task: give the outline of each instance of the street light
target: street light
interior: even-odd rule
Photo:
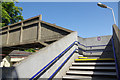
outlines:
[[[112,10],[112,12],[115,25],[116,23],[114,13],[113,9],[99,2],[98,4],[97,2],[97,5],[103,8],[107,8],[111,10]]]

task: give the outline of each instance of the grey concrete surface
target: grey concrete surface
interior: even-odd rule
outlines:
[[[78,41],[82,44],[86,46],[86,47],[79,45],[79,48],[84,49],[82,50],[93,51],[91,52],[85,53],[87,52],[81,51],[80,53],[86,56],[88,55],[89,56],[96,56],[96,55],[102,58],[112,57],[110,58],[114,57],[112,46],[112,44],[111,40],[112,36],[110,35],[106,36],[99,36],[100,39],[98,41],[98,37],[84,38],[78,37]],[[90,46],[96,46],[97,44],[98,46],[99,47],[87,47]],[[98,45],[107,45],[105,46],[100,46]],[[94,52],[96,51],[102,51],[100,52]]]
[[[82,54],[86,57],[96,57],[94,56],[101,58],[114,58],[114,56],[113,52],[98,52],[94,53],[84,53]]]
[[[78,41],[82,44],[86,46],[90,46],[103,45],[109,45],[107,44],[112,45],[111,41],[111,37],[113,36],[109,35],[107,36],[98,36],[101,38],[99,42],[97,38],[99,37],[84,38],[78,37]],[[100,48],[100,49],[103,48],[103,49],[107,46],[102,46],[102,47],[92,47],[92,49],[93,49],[99,49]],[[84,49],[91,49],[90,47],[85,48],[84,46]],[[80,47],[82,47],[81,45]]]
[[[53,24],[52,24],[39,20],[40,17],[38,16],[24,21],[23,22],[19,22],[5,27],[7,29],[1,28],[4,29],[0,33],[4,33],[0,36],[2,36],[2,42],[3,46],[10,46],[22,44],[29,42],[34,42],[39,41],[43,42],[43,44],[48,41],[59,40],[55,42],[42,49],[38,52],[32,54],[28,57],[19,63],[18,63],[13,66],[14,67],[11,71],[10,69],[12,68],[8,68],[6,70],[8,69],[8,71],[5,71],[5,68],[4,70],[6,75],[5,77],[11,77],[26,78],[30,78],[34,75],[52,60],[57,56],[71,44],[75,41],[78,41],[85,46],[78,45],[80,46],[78,47],[84,49],[82,50],[87,50],[91,51],[93,50],[95,51],[100,50],[104,50],[100,52],[85,53],[87,52],[80,51],[78,52],[86,56],[92,56],[97,55],[102,58],[113,57],[113,54],[111,40],[112,36],[111,35],[107,36],[102,36],[89,38],[85,38],[77,37],[77,32],[73,32],[73,31],[62,28]],[[64,61],[78,46],[74,45],[69,51],[44,73],[40,78],[49,78],[55,71]],[[118,28],[117,29],[116,25],[113,25],[113,35],[115,46],[116,53],[118,62],[119,64],[120,48],[120,36]],[[67,62],[54,77],[57,78],[62,78],[62,76],[64,76],[66,72],[72,64],[71,64],[78,55],[78,53],[74,53],[70,59]],[[106,45],[108,46],[94,47],[84,47],[87,46],[95,46],[98,45]],[[107,50],[112,52],[104,52],[107,51]],[[99,37],[99,41],[98,39]]]
[[[76,48],[78,46],[74,45],[66,54],[65,52],[65,55],[61,58],[51,67],[50,68],[50,69],[45,72],[40,78],[49,78],[60,66],[66,59]],[[59,69],[61,70],[57,72],[54,78],[62,78],[62,75],[63,77],[66,73],[67,69],[69,69],[69,67],[74,60],[78,55],[78,53],[74,53],[72,56],[72,58],[71,56],[69,61],[66,62],[68,63],[64,63],[66,64],[61,68],[63,69]]]
[[[120,76],[120,31],[118,27],[114,24],[113,27],[113,38],[115,50],[116,57],[118,68],[118,72],[119,74],[118,75]]]
[[[41,16],[35,16],[37,17],[30,18],[26,20],[24,20],[20,22],[6,26],[2,28],[1,29],[0,34],[2,37],[2,47],[6,47],[26,44],[30,42],[34,42],[34,43],[38,41],[42,41],[44,43],[46,41],[50,41],[57,40],[72,32],[73,32],[73,31],[63,28],[59,26],[54,25],[40,20]]]
[[[69,69],[70,66],[72,66],[72,62],[73,63],[75,58],[77,58],[79,54],[78,53],[74,53],[72,56],[65,64],[60,70],[54,77],[55,78],[61,78],[66,75],[66,73]]]
[[[101,38],[100,41],[97,39],[99,37],[86,38],[85,37],[86,45],[86,46],[90,46],[99,45],[107,45],[109,42],[112,36],[110,35],[106,36],[98,36]]]
[[[53,59],[58,55],[64,50],[71,44],[75,41],[77,40],[77,32],[72,32],[72,33],[66,36],[50,45],[42,49],[38,52],[31,55],[20,63],[19,63],[15,65],[14,66],[17,73],[17,76],[20,78],[30,78],[34,75],[41,69],[46,65]],[[60,66],[60,61],[59,64]]]

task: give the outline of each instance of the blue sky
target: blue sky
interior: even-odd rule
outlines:
[[[101,8],[97,6],[97,2],[20,2],[15,5],[23,8],[22,14],[24,18],[24,19],[28,19],[28,18],[36,16],[42,14],[42,20],[50,23],[54,23],[59,26],[75,31],[77,31],[79,36],[84,38],[91,37],[101,36],[108,35],[112,35],[112,26],[114,23],[112,13],[112,11],[108,9]],[[114,12],[115,12],[115,16],[117,24],[118,26],[118,2],[103,2],[103,4],[105,4],[110,7],[113,8]]]

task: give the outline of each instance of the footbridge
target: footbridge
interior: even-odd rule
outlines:
[[[1,67],[2,71],[2,75],[1,78],[6,79],[6,80],[10,78],[23,78],[31,80],[36,79],[46,79],[50,80],[55,79],[68,80],[94,80],[120,80],[120,59],[120,36],[119,38],[120,33],[119,29],[114,23],[113,28],[113,35],[95,37],[87,38],[83,38],[79,37],[76,31],[73,31],[69,30],[59,27],[54,24],[50,24],[39,20],[37,24],[36,25],[41,24],[50,26],[46,29],[49,29],[56,32],[57,31],[50,28],[54,28],[58,30],[56,34],[62,36],[52,39],[48,37],[51,37],[47,35],[46,34],[47,38],[42,38],[42,34],[40,39],[39,37],[38,39],[38,35],[37,35],[35,40],[39,41],[39,45],[40,43],[46,47],[41,48],[38,52],[32,53],[23,53],[26,54],[30,54],[27,57],[13,64],[12,66],[8,67]],[[3,47],[7,47],[7,48],[12,46],[16,47],[15,45],[19,46],[19,47],[26,44],[24,41],[23,36],[21,41],[21,37],[19,34],[19,38],[18,43],[10,44],[9,40],[4,39],[2,39],[7,41],[3,43]],[[46,42],[48,38],[51,40],[56,40],[48,44]],[[14,52],[15,53],[18,55],[15,51],[7,55],[11,56]],[[30,36],[29,38],[34,36],[32,35],[34,34],[29,34],[25,33]],[[6,36],[11,35],[7,31]],[[38,30],[35,34],[40,34]],[[20,32],[22,30],[20,25]],[[42,26],[41,28],[41,35],[42,33]],[[6,34],[2,34],[3,37]],[[33,41],[34,44],[37,41]],[[45,42],[47,46],[44,45]],[[20,52],[18,53],[22,53],[24,52]],[[30,31],[33,32],[33,31],[34,30]],[[40,28],[36,29],[37,30]],[[53,35],[54,36],[55,32]]]
[[[14,50],[18,48],[20,49],[21,48],[41,48],[45,47],[50,44],[58,40],[68,34],[72,32],[71,30],[66,29],[59,26],[54,25],[56,24],[51,24],[44,21],[42,21],[42,15],[38,15],[40,16],[33,17],[22,21],[17,23],[6,26],[2,28],[1,29],[0,34],[2,38],[2,45],[3,53],[10,53],[12,49],[13,50]]]

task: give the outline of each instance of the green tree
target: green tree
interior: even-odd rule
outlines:
[[[21,20],[23,20],[22,11],[23,10],[22,7],[19,7],[15,6],[15,2],[2,2],[1,6],[2,4],[1,8],[2,6],[2,26],[4,26],[18,22]]]

